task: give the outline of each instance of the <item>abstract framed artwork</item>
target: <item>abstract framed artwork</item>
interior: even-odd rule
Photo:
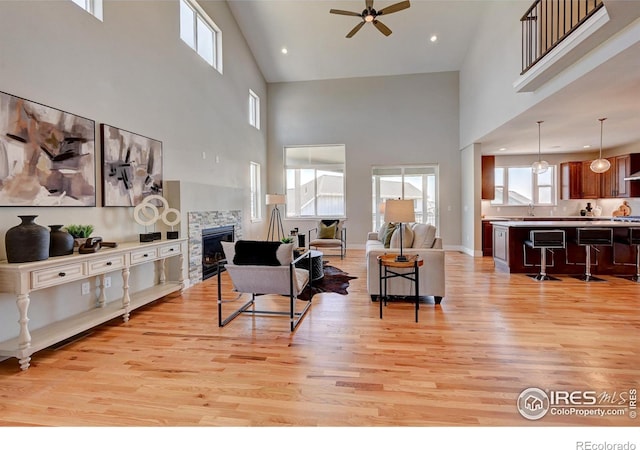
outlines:
[[[102,206],[138,206],[145,197],[152,195],[162,195],[162,142],[106,124],[101,124],[103,199]]]
[[[95,121],[0,91],[0,206],[96,206]]]

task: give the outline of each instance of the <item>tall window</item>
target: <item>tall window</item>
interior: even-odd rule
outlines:
[[[556,205],[556,166],[549,166],[548,170],[541,174],[534,174],[529,166],[514,166],[510,167],[495,167],[495,196],[491,203],[493,205],[502,205],[525,206],[529,204],[536,205]]]
[[[180,36],[183,41],[193,49],[209,64],[222,74],[222,56],[221,31],[195,0],[180,0]]]
[[[103,5],[102,0],[71,0],[76,4],[97,18],[102,21],[103,19]]]
[[[285,147],[286,202],[286,217],[345,217],[345,145],[326,145],[324,146]]]
[[[260,129],[260,99],[257,94],[256,94],[251,90],[249,90],[249,121],[250,125],[254,126],[255,128]]]
[[[260,181],[260,164],[251,161],[250,166],[250,201],[251,221],[257,221],[262,219],[262,210],[260,200],[262,196],[261,194]]]
[[[420,223],[431,224],[438,227],[439,214],[438,193],[438,165],[422,165],[420,166],[396,166],[374,167],[372,171],[372,205],[373,213],[372,222],[373,230],[377,230],[384,221],[384,202],[389,199],[413,199],[416,222]]]

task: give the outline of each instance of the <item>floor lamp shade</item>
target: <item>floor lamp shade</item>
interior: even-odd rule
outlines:
[[[284,204],[286,199],[285,200],[285,195],[281,194],[267,194],[266,197],[266,205],[277,205]]]
[[[414,203],[413,200],[396,200],[387,200],[385,204],[385,221],[387,222],[400,223],[400,254],[396,259],[396,261],[406,261],[407,259],[403,254],[403,245],[402,241],[403,237],[402,223],[409,223],[415,221]]]
[[[287,198],[282,194],[266,194],[266,204],[274,206],[271,214],[267,238],[268,241],[276,240],[276,233],[277,235],[277,240],[281,240],[285,235],[280,212],[277,205],[285,204]]]

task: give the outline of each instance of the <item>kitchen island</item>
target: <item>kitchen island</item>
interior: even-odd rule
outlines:
[[[630,228],[640,228],[640,223],[627,222],[612,220],[590,220],[526,220],[492,221],[493,233],[493,256],[496,269],[512,273],[535,273],[540,267],[540,250],[527,247],[524,242],[530,238],[530,230],[565,230],[566,248],[554,250],[552,255],[547,257],[548,273],[553,274],[579,275],[585,272],[585,247],[575,244],[577,228],[609,228],[613,230],[613,246],[598,246],[596,251],[592,251],[592,273],[603,275],[635,275],[636,248],[626,243]]]

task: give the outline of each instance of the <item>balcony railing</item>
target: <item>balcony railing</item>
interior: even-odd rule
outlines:
[[[603,6],[602,0],[536,0],[521,19],[522,33],[522,70],[521,75],[525,73],[556,46]]]

